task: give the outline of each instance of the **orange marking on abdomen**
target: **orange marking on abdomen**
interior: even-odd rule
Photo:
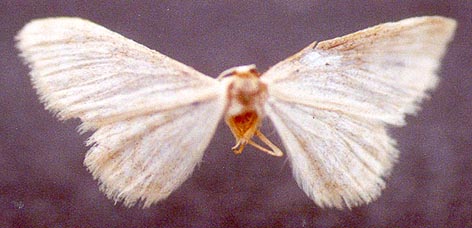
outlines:
[[[255,125],[257,125],[259,119],[257,113],[254,111],[243,112],[242,114],[231,117],[231,120],[233,123],[236,131],[235,132],[240,136],[244,135],[249,129],[256,127]]]

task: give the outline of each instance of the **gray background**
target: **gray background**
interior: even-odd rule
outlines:
[[[472,226],[472,164],[471,159],[472,139],[472,86],[471,69],[472,1],[269,1],[265,4],[260,1],[165,1],[158,3],[151,1],[103,3],[99,1],[0,1],[0,227],[108,227],[191,226],[198,227],[215,226],[290,226],[294,227],[389,226]],[[79,122],[74,120],[63,123],[44,110],[30,84],[27,68],[21,62],[14,47],[13,37],[22,26],[33,18],[60,16],[77,16],[89,19],[214,77],[231,66],[256,63],[261,71],[296,52],[313,41],[333,38],[384,22],[422,15],[441,15],[457,18],[459,25],[456,36],[442,64],[441,82],[432,95],[432,99],[423,103],[423,110],[415,117],[407,117],[408,125],[391,131],[400,144],[401,156],[380,198],[369,205],[343,211],[319,208],[297,187],[286,159],[272,157],[248,147],[241,156],[235,156],[229,151],[234,142],[229,130],[222,122],[201,163],[189,180],[167,199],[145,210],[136,207],[128,209],[107,199],[98,189],[97,183],[81,164],[87,149],[83,143],[90,134],[80,135],[75,130]],[[273,127],[268,121],[264,130],[277,144],[282,145]]]

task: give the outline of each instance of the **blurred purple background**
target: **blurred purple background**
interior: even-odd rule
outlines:
[[[175,227],[180,226],[207,227],[333,227],[351,226],[365,227],[472,227],[472,74],[471,69],[472,1],[290,1],[272,1],[268,4],[261,1],[165,1],[158,3],[151,1],[102,3],[102,1],[52,1],[0,1],[0,227]],[[233,155],[230,149],[234,142],[228,128],[221,123],[200,165],[189,179],[167,199],[147,209],[126,208],[107,199],[82,163],[87,148],[83,143],[90,134],[80,135],[75,130],[80,121],[60,122],[43,108],[30,84],[27,67],[22,64],[14,47],[13,37],[22,26],[33,18],[60,16],[79,16],[93,21],[214,77],[229,67],[255,63],[262,72],[272,65],[298,51],[313,41],[329,39],[382,23],[420,15],[442,15],[457,19],[459,23],[457,33],[443,62],[439,87],[432,94],[432,99],[423,103],[423,110],[415,117],[407,117],[408,126],[390,131],[398,141],[401,157],[388,181],[382,196],[371,204],[344,211],[319,208],[300,190],[292,177],[290,166],[285,158],[273,158],[250,147],[240,156]],[[264,130],[277,144],[281,145],[274,128],[268,121]]]

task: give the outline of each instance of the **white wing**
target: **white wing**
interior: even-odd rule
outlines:
[[[426,91],[435,87],[438,79],[435,73],[448,43],[452,38],[456,25],[454,20],[441,17],[420,17],[380,25],[345,36],[311,45],[300,52],[269,69],[261,78],[268,85],[270,97],[266,106],[266,111],[280,134],[292,163],[294,175],[298,183],[309,196],[320,206],[349,207],[368,202],[378,197],[385,184],[382,178],[388,174],[398,153],[386,131],[386,124],[399,126],[404,124],[404,114],[415,114],[419,102],[427,95]]]
[[[85,164],[100,181],[107,195],[117,200],[124,200],[126,205],[132,205],[139,200],[145,201],[145,206],[164,198],[188,177],[200,159],[215,130],[224,110],[224,88],[219,82],[198,72],[193,69],[96,24],[79,18],[51,18],[35,20],[26,25],[17,36],[17,46],[31,69],[32,83],[48,109],[56,113],[62,119],[79,118],[83,121],[82,130],[97,130],[88,142],[94,145],[87,154]]]

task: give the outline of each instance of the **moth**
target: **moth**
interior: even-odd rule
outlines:
[[[283,156],[283,152],[260,131],[262,120],[267,117],[272,121],[282,141],[297,183],[304,192],[320,207],[349,208],[368,203],[377,198],[385,187],[385,179],[399,155],[394,140],[388,136],[387,127],[405,125],[404,115],[417,113],[419,104],[438,83],[437,73],[440,62],[455,31],[456,21],[438,15],[412,18],[376,26],[334,39],[313,43],[294,55],[278,63],[264,73],[260,73],[254,65],[239,66],[226,70],[216,78],[209,77],[181,63],[87,20],[65,17],[32,20],[16,35],[17,47],[31,71],[31,81],[46,109],[51,111],[62,120],[78,118],[82,121],[79,131],[94,131],[87,144],[90,148],[83,163],[99,182],[101,190],[110,198],[131,207],[139,202],[144,208],[167,197],[189,177],[201,159],[220,120],[224,119],[236,140],[233,152],[239,155],[248,144],[273,156]]]

